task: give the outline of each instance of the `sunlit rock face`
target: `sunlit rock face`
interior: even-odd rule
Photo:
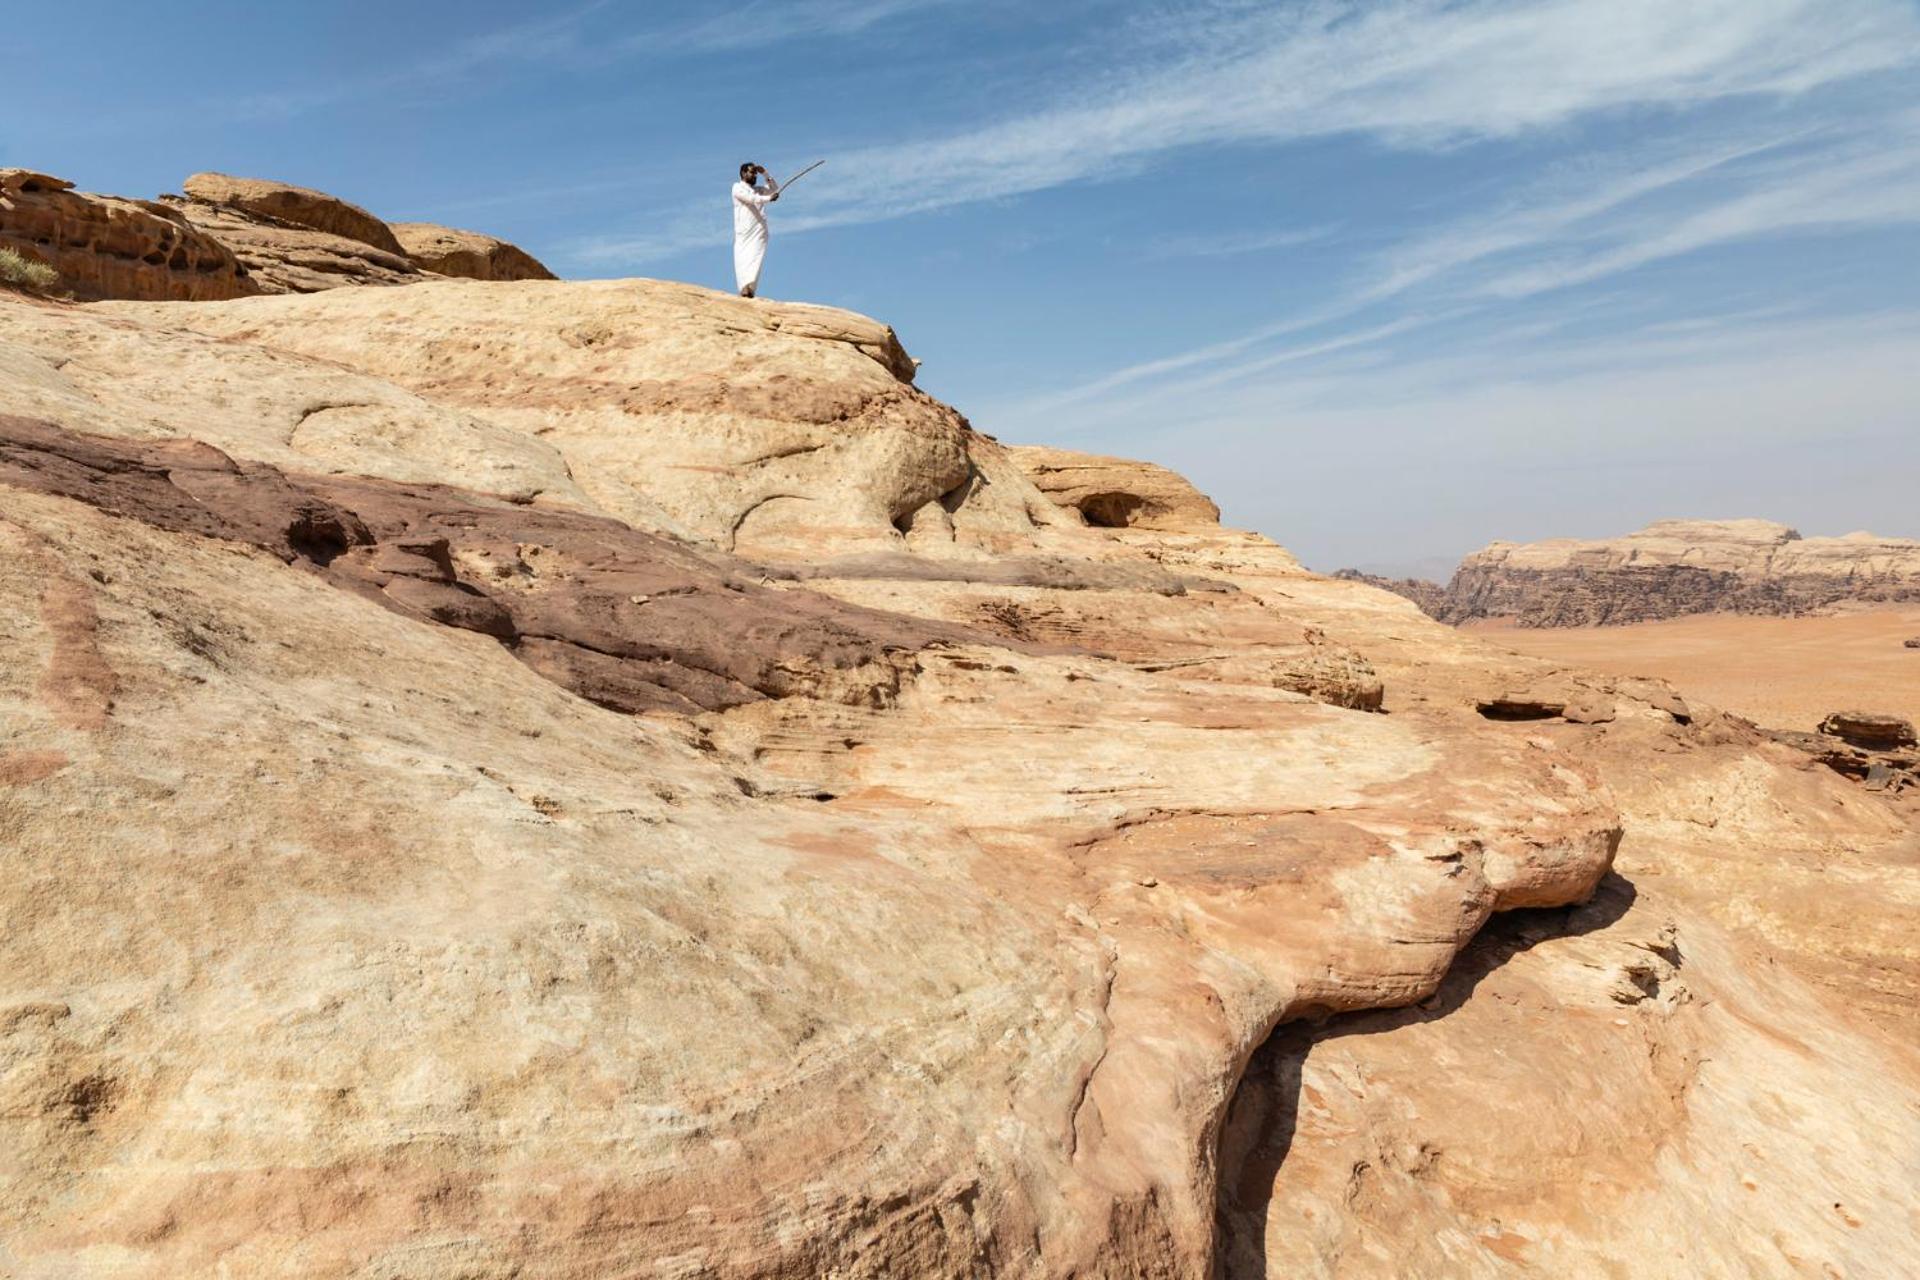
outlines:
[[[1920,1184],[1914,809],[1657,684],[1562,670],[1491,647],[1363,584],[1316,577],[1267,540],[1221,527],[1168,472],[1109,460],[1091,492],[1133,494],[1169,514],[1107,521],[911,383],[913,364],[889,327],[848,313],[653,282],[433,282],[200,304],[0,305],[0,829],[6,832],[0,940],[0,1259],[23,1276],[975,1276],[1899,1274],[1919,1268],[1911,1187]]]

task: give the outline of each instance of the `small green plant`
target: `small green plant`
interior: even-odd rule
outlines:
[[[44,293],[50,290],[59,278],[56,270],[46,264],[29,259],[12,249],[0,247],[0,285],[9,285],[33,292]]]

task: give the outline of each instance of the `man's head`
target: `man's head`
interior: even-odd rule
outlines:
[[[758,174],[763,171],[760,166],[751,162],[740,164],[739,173],[741,180],[750,184],[754,183]]]

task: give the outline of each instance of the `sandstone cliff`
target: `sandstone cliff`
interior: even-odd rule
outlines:
[[[79,299],[134,298],[161,300],[218,300],[260,292],[229,247],[197,229],[166,206],[76,192],[67,181],[22,169],[0,169],[0,244],[58,271],[59,287]]]
[[[754,302],[661,282],[435,281],[198,304],[73,306],[0,297],[0,813],[11,869],[0,885],[0,1257],[21,1276],[972,1276],[1896,1274],[1914,1269],[1920,1144],[1914,808],[1654,684],[1564,671],[1484,645],[1363,584],[1315,577],[1265,539],[1225,529],[1167,472],[1108,459],[1090,484],[1062,484],[911,385],[912,363],[887,325],[827,308]],[[1153,520],[1087,518],[1082,492],[1162,503]]]
[[[180,194],[149,201],[76,193],[64,180],[25,170],[0,168],[0,243],[58,270],[67,292],[80,300],[191,301],[225,299],[264,293],[305,293],[352,285],[401,285],[450,275],[495,280],[552,279],[552,273],[524,250],[489,236],[418,223],[391,227],[366,210],[329,194],[285,183],[205,172],[188,177]]]
[[[1790,616],[1843,604],[1880,604],[1920,600],[1920,541],[1857,532],[1840,537],[1805,538],[1788,526],[1761,520],[1710,521],[1669,519],[1620,538],[1600,540],[1555,539],[1527,544],[1496,542],[1464,559],[1446,588],[1419,581],[1391,582],[1343,571],[1342,576],[1365,580],[1413,600],[1432,616],[1453,624],[1491,618],[1510,619],[1525,627],[1616,625],[1713,612]]]

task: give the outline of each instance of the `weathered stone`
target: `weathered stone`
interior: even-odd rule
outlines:
[[[1440,602],[1421,601],[1434,616],[1452,623],[1506,617],[1525,627],[1619,625],[1699,613],[1796,614],[1846,601],[1886,603],[1920,600],[1920,542],[1861,533],[1829,538],[1805,538],[1787,526],[1759,520],[1715,521],[1662,521],[1623,538],[1589,541],[1558,539],[1529,544],[1498,542],[1464,559]]]
[[[405,252],[420,268],[447,276],[487,281],[551,280],[557,277],[530,254],[509,243],[480,233],[419,222],[392,224],[391,230]]]
[[[374,480],[288,475],[262,464],[240,463],[203,444],[139,445],[70,433],[52,425],[0,415],[0,485],[92,502],[113,514],[155,526],[254,546],[411,615],[499,639],[517,654],[524,639],[542,642],[535,668],[603,706],[600,684],[619,682],[618,709],[712,710],[799,692],[863,702],[888,696],[913,653],[935,643],[965,641],[963,632],[936,629],[807,594],[772,592],[660,539],[590,515],[535,511],[436,486],[410,487]],[[587,650],[591,657],[556,658],[555,647]]]
[[[429,278],[404,254],[346,236],[236,206],[211,203],[199,198],[163,197],[159,207],[173,210],[180,219],[230,248],[262,293],[310,293],[350,286],[415,284]]]
[[[230,299],[259,292],[231,250],[161,206],[74,191],[70,182],[22,169],[0,169],[0,244],[59,272],[58,288],[80,300],[118,299],[169,301]]]
[[[1056,504],[1079,512],[1088,525],[1105,528],[1182,529],[1218,525],[1219,508],[1182,476],[1155,464],[1036,446],[1011,447],[1007,452],[1029,479]]]
[[[8,1117],[0,1242],[23,1273],[386,1275],[438,1280],[663,1272],[731,1277],[1633,1274],[1650,1268],[1742,1276],[1790,1257],[1861,1275],[1915,1270],[1911,1193],[1920,1176],[1915,830],[1902,788],[1872,793],[1655,682],[1602,679],[1518,656],[1364,586],[1316,577],[1264,538],[1219,528],[1094,530],[1041,494],[999,446],[903,385],[885,326],[824,309],[752,305],[683,286],[436,283],[189,307],[0,305],[0,403],[59,427],[21,434],[0,476],[0,796],[9,874],[0,878],[0,1113]],[[1327,649],[1364,663],[1382,685],[1381,715],[1322,705],[1274,686],[1275,672]],[[1488,723],[1474,708],[1491,690],[1617,713],[1605,729]],[[783,563],[766,573],[657,531],[724,546],[733,519]]]
[[[1447,605],[1447,589],[1440,584],[1417,578],[1394,579],[1353,569],[1342,569],[1335,572],[1334,577],[1342,580],[1358,582],[1391,592],[1412,601],[1430,616],[1439,617],[1445,613]]]
[[[1872,749],[1888,749],[1916,745],[1914,725],[1901,717],[1861,711],[1841,711],[1830,714],[1820,725],[1818,731],[1841,739],[1851,744]]]
[[[196,200],[233,209],[366,244],[385,253],[405,259],[406,252],[388,224],[358,206],[322,192],[281,182],[204,172],[187,177],[182,188],[186,195]]]

